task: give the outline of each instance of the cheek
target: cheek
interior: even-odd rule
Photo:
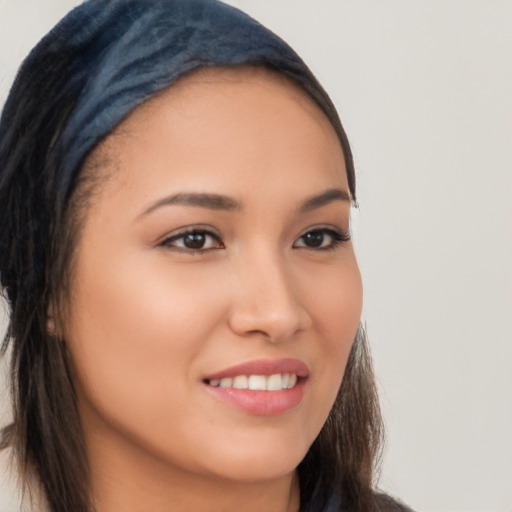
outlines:
[[[316,329],[324,341],[324,349],[330,352],[343,354],[354,338],[360,321],[362,306],[362,282],[358,266],[352,251],[341,265],[336,265],[319,269],[309,280],[304,295]]]
[[[208,338],[208,333],[219,314],[215,309],[215,302],[208,292],[212,287],[190,280],[190,273],[185,273],[189,279],[182,278],[175,272],[171,275],[159,261],[146,261],[143,266],[136,258],[118,258],[113,266],[91,259],[78,271],[67,339],[75,369],[78,387],[88,399],[107,414],[117,409],[124,410],[124,414],[140,415],[142,406],[145,413],[165,410],[183,394],[175,392],[181,387],[186,387],[194,378],[194,360]]]
[[[335,400],[343,377],[348,358],[360,321],[362,306],[362,284],[360,274],[355,257],[351,254],[344,264],[318,270],[314,278],[309,279],[307,286],[307,306],[312,318],[316,342],[313,348],[316,352],[316,364],[312,376],[312,387],[315,391],[315,396],[312,402],[314,411],[315,419],[314,425],[318,432],[325,422]]]

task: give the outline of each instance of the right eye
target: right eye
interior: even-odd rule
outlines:
[[[187,252],[202,252],[210,250],[219,249],[224,247],[219,237],[210,231],[198,229],[192,229],[168,237],[159,244],[160,246]]]

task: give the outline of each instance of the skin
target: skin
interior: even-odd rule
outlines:
[[[348,233],[351,202],[339,197],[301,213],[303,202],[332,188],[349,195],[342,149],[327,118],[299,88],[269,71],[250,69],[216,69],[193,74],[134,111],[96,151],[108,156],[107,177],[88,210],[75,257],[69,314],[64,329],[71,356],[91,475],[92,492],[99,512],[262,511],[297,511],[300,504],[295,470],[324,424],[337,392],[361,314],[362,290],[359,271],[350,240],[333,247],[333,237],[325,231],[321,247],[308,247],[304,235],[316,227]],[[203,382],[205,376],[245,361],[284,358],[298,358],[310,368],[301,403],[282,414],[267,416],[248,413],[211,395]],[[232,210],[177,204],[158,204],[164,198],[183,192],[223,194],[240,204]],[[191,226],[215,233],[200,252],[187,249],[176,235]]]

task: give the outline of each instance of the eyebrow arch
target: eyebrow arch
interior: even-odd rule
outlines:
[[[305,213],[317,209],[330,203],[334,201],[341,201],[351,203],[351,199],[349,194],[345,191],[341,189],[329,189],[322,193],[314,196],[308,199],[300,206],[299,211],[301,213]]]
[[[160,207],[172,205],[193,206],[206,208],[216,210],[232,211],[241,209],[241,204],[233,198],[222,195],[210,193],[176,193],[176,194],[160,199],[142,212],[141,217],[149,214]]]
[[[171,205],[192,206],[206,208],[214,210],[235,211],[240,211],[242,208],[242,204],[233,198],[223,195],[211,193],[178,193],[162,198],[154,203],[141,213],[140,217],[145,216],[162,207]],[[299,213],[306,213],[319,208],[335,201],[351,202],[351,198],[347,192],[341,189],[330,189],[320,194],[309,198],[299,207]]]

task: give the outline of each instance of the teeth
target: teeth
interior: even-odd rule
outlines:
[[[243,375],[242,376],[238,376],[233,379],[233,387],[237,389],[247,389],[248,387],[248,380],[247,376]]]
[[[220,380],[220,387],[224,388],[228,388],[232,387],[233,381],[233,379],[231,378],[224,378]]]
[[[293,374],[284,373],[286,374],[274,374],[269,376],[255,375],[245,376],[247,375],[240,375],[233,378],[212,379],[207,383],[211,386],[215,387],[240,389],[259,390],[278,391],[291,388],[295,386],[297,382],[297,376]]]
[[[266,390],[266,380],[267,380],[265,376],[255,375],[251,375],[248,380],[249,382],[248,388],[251,390]]]
[[[282,384],[282,378],[280,374],[270,375],[266,380],[266,389],[270,391],[279,390],[283,389]]]

